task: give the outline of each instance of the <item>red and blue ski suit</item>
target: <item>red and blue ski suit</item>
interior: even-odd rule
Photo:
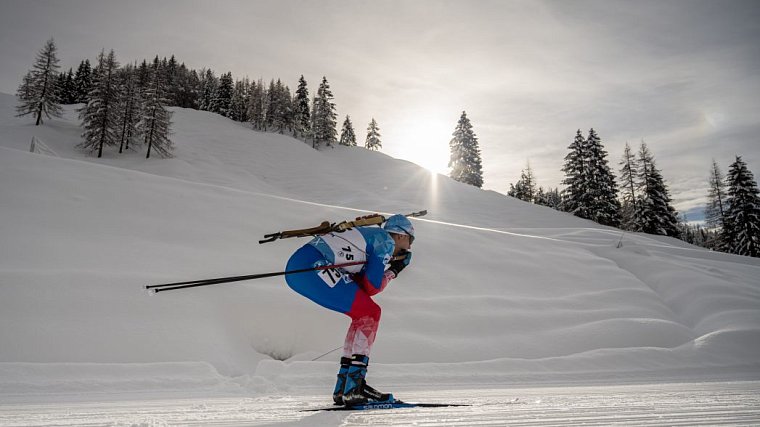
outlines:
[[[381,309],[370,297],[382,291],[396,275],[391,271],[385,271],[393,255],[395,244],[389,233],[379,227],[358,227],[339,233],[331,233],[316,237],[293,254],[287,264],[287,271],[330,265],[365,261],[365,264],[287,275],[286,280],[289,287],[293,290],[325,308],[346,314],[352,319],[344,345],[344,357],[351,357],[354,353],[369,356],[379,325]]]

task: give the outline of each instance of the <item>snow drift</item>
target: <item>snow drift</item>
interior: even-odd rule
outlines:
[[[427,208],[430,216],[415,222],[414,264],[376,298],[384,312],[372,358],[374,383],[456,384],[561,382],[568,381],[760,377],[760,260],[712,252],[669,238],[626,233],[619,249],[620,231],[495,193],[466,186],[412,164],[359,148],[336,147],[315,151],[307,144],[283,135],[256,132],[218,115],[174,108],[175,159],[144,159],[144,153],[117,154],[111,148],[102,160],[87,156],[75,148],[81,134],[73,107],[63,117],[39,127],[13,116],[14,97],[0,94],[0,374],[0,395],[101,391],[171,390],[262,391],[299,385],[331,387],[338,355],[334,353],[314,362],[309,361],[341,344],[349,318],[323,309],[289,290],[281,277],[150,295],[143,288],[145,284],[282,270],[288,257],[306,240],[292,239],[258,246],[257,242],[265,233],[349,218],[368,212],[403,212]],[[33,135],[57,156],[27,152]]]

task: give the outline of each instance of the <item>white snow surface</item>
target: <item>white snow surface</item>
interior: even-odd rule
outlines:
[[[174,108],[174,159],[144,158],[144,149],[122,155],[109,147],[101,160],[77,150],[81,132],[73,105],[64,116],[37,127],[27,118],[14,118],[15,97],[0,93],[0,402],[20,403],[153,396],[247,396],[253,398],[332,389],[339,351],[310,361],[342,344],[349,318],[324,309],[291,291],[280,277],[153,294],[144,291],[146,284],[279,271],[305,239],[291,239],[259,245],[263,234],[345,219],[372,212],[389,213],[428,209],[429,215],[414,222],[417,233],[412,264],[375,299],[384,308],[368,380],[378,388],[411,387],[451,390],[484,387],[760,380],[760,260],[711,252],[671,238],[631,233],[621,231],[450,180],[409,163],[360,148],[336,147],[316,151],[303,142],[284,135],[252,131],[248,126],[205,112]],[[42,142],[45,151],[29,152],[32,136]]]

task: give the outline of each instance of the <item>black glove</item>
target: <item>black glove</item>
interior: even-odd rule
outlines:
[[[411,253],[405,250],[401,250],[398,254],[392,262],[391,260],[389,271],[391,271],[395,274],[396,278],[402,270],[408,265],[411,259]]]

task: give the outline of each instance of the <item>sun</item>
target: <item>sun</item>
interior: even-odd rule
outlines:
[[[448,128],[448,124],[428,120],[408,124],[399,128],[399,139],[403,144],[396,150],[399,157],[411,161],[429,170],[433,173],[448,174],[449,150],[449,142],[452,130]]]

